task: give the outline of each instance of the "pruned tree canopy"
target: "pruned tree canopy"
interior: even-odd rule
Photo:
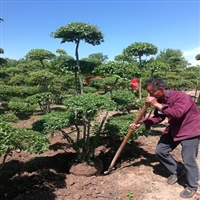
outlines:
[[[97,27],[90,24],[79,22],[72,22],[65,26],[62,26],[54,32],[51,33],[51,37],[55,38],[59,38],[61,39],[61,43],[69,42],[73,42],[78,43],[82,40],[86,42],[87,43],[94,45],[98,45],[102,43],[100,42],[104,42],[103,35],[99,29]]]
[[[25,57],[27,58],[25,59],[29,59],[33,61],[34,60],[50,60],[56,56],[51,52],[47,50],[41,49],[33,49],[27,53]]]
[[[129,45],[125,50],[124,48],[124,53],[128,53],[126,54],[131,55],[136,57],[140,57],[144,55],[147,56],[151,55],[155,55],[156,54],[158,50],[157,47],[152,44],[143,42],[134,42],[136,43]]]

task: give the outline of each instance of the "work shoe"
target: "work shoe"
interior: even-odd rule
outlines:
[[[192,188],[188,187],[187,187],[180,193],[180,197],[185,198],[189,198],[193,197],[196,192],[196,190]]]
[[[178,174],[172,174],[168,177],[167,182],[168,184],[172,185],[177,182],[180,177],[184,175],[185,175],[186,171],[184,170],[182,170],[181,174],[176,175]]]

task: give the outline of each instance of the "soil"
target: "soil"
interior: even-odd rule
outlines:
[[[84,164],[75,166],[75,170],[71,168],[71,162],[75,154],[72,149],[68,148],[68,142],[62,138],[61,133],[57,132],[55,136],[50,138],[50,150],[40,155],[31,155],[26,152],[14,152],[12,156],[7,158],[5,165],[0,172],[0,199],[3,200],[177,200],[181,199],[179,195],[184,188],[186,181],[184,175],[178,182],[173,185],[168,185],[166,182],[169,173],[159,162],[155,155],[154,150],[161,133],[166,124],[164,123],[152,129],[152,134],[147,136],[141,136],[133,142],[126,144],[115,165],[116,169],[106,175],[104,173],[108,168],[122,140],[108,140],[108,144],[99,146],[96,150],[97,157],[101,162],[101,167],[96,171],[89,166],[90,176],[81,175],[87,170],[88,166]],[[30,127],[32,123],[38,119],[38,116],[34,116],[29,119],[22,121],[17,124],[18,127]],[[182,163],[181,154],[181,148],[179,145],[172,153],[175,159]],[[194,197],[190,199],[196,200],[200,200],[200,190],[198,190]],[[198,156],[197,161],[200,167],[200,157]],[[2,162],[2,157],[0,157],[0,162]]]

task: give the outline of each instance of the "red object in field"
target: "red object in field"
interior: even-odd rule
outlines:
[[[136,90],[140,89],[139,88],[138,78],[135,78],[131,80],[132,89]]]
[[[91,79],[96,77],[94,76],[88,76],[86,79],[86,83],[89,84]]]
[[[98,76],[88,76],[86,79],[86,83],[89,84],[91,79],[96,78],[104,79],[102,77]]]

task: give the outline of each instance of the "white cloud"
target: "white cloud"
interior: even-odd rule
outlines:
[[[188,62],[193,66],[200,65],[200,61],[197,61],[195,58],[196,55],[199,54],[200,54],[200,46],[189,50],[187,50],[183,51],[183,55]]]

